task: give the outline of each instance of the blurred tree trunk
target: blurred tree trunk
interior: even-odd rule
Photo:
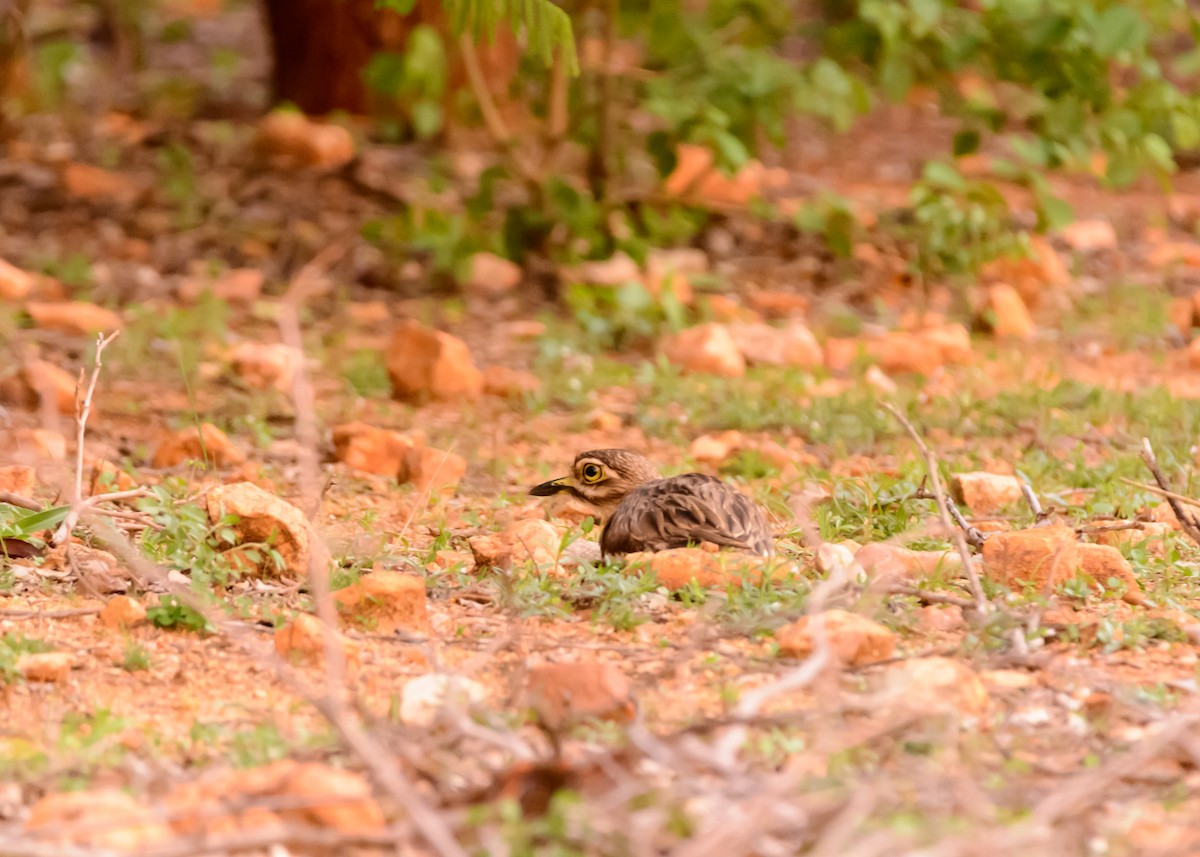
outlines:
[[[441,0],[418,0],[412,13],[406,16],[375,8],[375,0],[265,0],[266,20],[273,48],[273,99],[292,102],[308,114],[323,114],[337,109],[359,114],[369,113],[377,97],[364,83],[363,72],[374,54],[380,51],[403,51],[411,30],[419,24],[430,24],[446,35],[447,27]],[[501,84],[514,76],[519,55],[515,38],[501,25],[494,42],[481,45],[480,58],[490,80]],[[467,79],[453,49],[454,39],[447,39],[451,67],[448,96]]]
[[[0,0],[0,138],[6,138],[10,135],[9,117],[4,109],[7,100],[21,92],[28,84],[29,72],[26,54],[27,35],[25,29],[25,16],[31,0]]]

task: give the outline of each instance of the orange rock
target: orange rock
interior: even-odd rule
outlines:
[[[728,377],[739,377],[745,374],[746,361],[726,326],[713,323],[705,323],[668,336],[660,342],[660,349],[670,361],[691,372],[712,374]]]
[[[595,430],[609,433],[618,431],[622,426],[622,418],[617,414],[599,409],[596,409],[588,414],[588,426]]]
[[[359,626],[368,628],[378,633],[391,634],[398,630],[421,634],[429,632],[429,624],[426,587],[423,578],[413,575],[387,571],[373,571],[352,585],[333,593],[339,610],[345,618]]]
[[[137,182],[127,176],[98,168],[90,165],[72,162],[61,167],[60,178],[65,191],[72,196],[89,199],[109,199],[124,204],[133,203],[141,194],[141,189]]]
[[[509,293],[518,286],[522,278],[522,269],[516,263],[492,253],[482,252],[472,255],[470,262],[470,270],[465,286],[472,293],[488,297],[499,297]]]
[[[50,430],[37,428],[38,429],[18,429],[11,434],[18,449],[27,450],[37,457],[55,461],[63,461],[66,457],[66,440],[62,434]]]
[[[157,819],[154,811],[137,803],[132,797],[116,789],[93,789],[89,790],[53,793],[40,799],[31,809],[24,826],[26,833],[36,833],[38,841],[51,848],[51,843],[85,845],[131,854],[150,850],[171,838],[169,828]]]
[[[483,371],[483,378],[484,390],[488,394],[506,398],[520,398],[528,394],[536,393],[541,387],[541,382],[536,376],[529,372],[515,369],[505,366],[494,365],[486,367]]]
[[[1001,257],[985,265],[981,272],[981,278],[986,282],[1000,282],[1012,285],[1028,307],[1034,307],[1040,304],[1043,295],[1049,287],[1060,287],[1070,284],[1070,273],[1059,255],[1046,239],[1040,236],[1030,236],[1030,254],[1026,256]]]
[[[1060,582],[1071,578],[1075,572],[1074,552],[1076,537],[1072,528],[1061,525],[1039,527],[989,535],[983,547],[984,572],[992,579],[1018,590],[1028,582],[1040,590],[1045,590]]]
[[[407,457],[410,450],[417,445],[413,438],[397,432],[379,428],[360,422],[352,422],[335,427],[332,434],[335,458],[353,469],[398,479],[402,474],[407,475],[408,464]]]
[[[325,638],[325,628],[320,619],[310,614],[298,614],[292,621],[276,629],[274,636],[274,646],[277,653],[293,664],[311,664],[324,663],[326,654]],[[334,630],[334,638],[348,664],[356,664],[358,660],[358,646]]]
[[[1140,584],[1129,563],[1117,548],[1102,544],[1076,543],[1075,548],[1075,562],[1079,573],[1107,590],[1118,587],[1123,589],[1122,600],[1132,604],[1141,604],[1146,601]]]
[[[624,252],[618,251],[607,259],[579,263],[564,272],[565,278],[577,283],[615,287],[642,282],[641,272],[636,262]]]
[[[30,498],[36,485],[36,474],[34,468],[26,465],[9,465],[0,467],[0,492],[10,493]]]
[[[946,711],[977,717],[986,713],[990,703],[987,688],[974,670],[957,660],[944,657],[926,657],[901,661],[888,667],[886,673],[886,684],[893,697],[901,704],[914,710],[923,712]]]
[[[68,652],[44,652],[22,655],[17,659],[16,668],[25,680],[33,682],[60,683],[67,679],[74,664],[75,659],[74,655]]]
[[[525,695],[528,704],[547,728],[557,731],[577,723],[592,719],[612,720],[623,722],[631,720],[636,712],[636,704],[629,681],[618,667],[609,663],[591,659],[574,662],[546,664],[532,668],[527,675]]]
[[[467,464],[465,458],[455,453],[422,446],[412,446],[407,453],[401,481],[412,482],[420,491],[447,489],[453,489],[465,475]]]
[[[469,542],[477,567],[492,567],[506,570],[516,566],[521,567],[529,565],[542,572],[555,569],[561,554],[563,538],[559,531],[547,521],[535,519],[524,519],[516,522],[501,533],[472,537]]]
[[[712,153],[704,147],[690,144],[681,144],[676,151],[676,164],[674,170],[665,180],[664,189],[667,194],[673,196],[680,196],[696,188],[703,177],[713,169],[714,161]]]
[[[721,433],[703,435],[695,439],[691,444],[689,450],[690,456],[700,462],[714,466],[720,465],[744,445],[745,439],[741,432],[734,430],[730,430]]]
[[[90,494],[95,495],[118,491],[132,490],[137,487],[137,482],[130,474],[120,469],[114,464],[106,460],[97,460],[93,465],[89,478]]]
[[[750,293],[748,297],[748,304],[754,310],[768,317],[784,317],[804,315],[809,311],[810,301],[807,296],[790,292],[762,290]]]
[[[1200,294],[1187,297],[1176,297],[1171,300],[1168,309],[1168,320],[1173,327],[1186,337],[1190,338],[1195,322],[1196,299]],[[1189,362],[1192,357],[1189,351]]]
[[[894,331],[881,338],[865,340],[863,344],[868,355],[888,374],[912,373],[930,375],[947,362],[940,349],[931,346],[927,331],[919,334],[906,331]]]
[[[1007,506],[1021,501],[1023,496],[1021,483],[1015,476],[1003,475],[980,471],[954,474],[951,479],[951,491],[955,500],[966,505],[974,514],[985,515],[995,513]]]
[[[280,343],[242,342],[234,348],[230,356],[230,363],[235,374],[250,387],[259,390],[273,389],[282,393],[291,394],[296,373],[303,362],[303,355],[293,348]]]
[[[694,298],[691,277],[705,274],[708,270],[708,259],[704,251],[696,248],[651,249],[646,260],[646,287],[652,294],[659,295],[670,292],[681,304],[691,304]]]
[[[917,612],[918,622],[924,631],[931,632],[949,632],[962,628],[965,624],[962,607],[956,605],[930,605],[920,608]]]
[[[385,358],[387,369],[395,398],[418,401],[430,398],[450,400],[477,396],[483,391],[483,376],[473,363],[468,348],[462,340],[447,333],[429,328],[413,320],[404,320],[395,327]]]
[[[960,571],[962,567],[962,560],[956,551],[918,551],[885,543],[872,543],[864,546],[855,553],[854,560],[872,580],[898,582],[913,581],[924,577]]]
[[[386,818],[372,795],[370,784],[359,774],[318,763],[300,764],[286,779],[281,793],[294,799],[304,808],[283,813],[297,816],[298,820],[348,833],[382,831],[386,825]]]
[[[229,525],[237,535],[239,546],[251,543],[266,545],[278,552],[285,567],[279,570],[265,549],[261,551],[260,571],[266,575],[275,576],[284,573],[297,578],[308,576],[311,548],[308,521],[296,507],[250,482],[240,482],[213,487],[207,495],[206,500],[209,517],[214,524],[232,515],[237,520]]]
[[[100,623],[105,627],[112,629],[130,628],[144,623],[147,618],[146,608],[134,599],[124,595],[118,595],[113,597],[106,603],[99,616]]]
[[[1188,267],[1200,267],[1200,244],[1193,242],[1179,242],[1169,241],[1162,243],[1151,249],[1147,255],[1147,261],[1150,266],[1156,268],[1163,268],[1178,263]]]
[[[0,380],[0,400],[14,406],[30,410],[39,409],[45,400],[58,414],[73,415],[75,410],[75,400],[78,378],[51,362],[40,360],[30,360],[21,366],[18,371]]]
[[[300,113],[276,109],[259,120],[254,148],[278,168],[285,169],[312,167],[329,169],[339,167],[351,161],[355,154],[354,140],[349,131],[337,125],[316,123]]]
[[[34,288],[36,281],[35,276],[0,258],[0,300],[7,300],[14,301],[26,298]]]
[[[1165,557],[1173,530],[1170,524],[1158,522],[1143,522],[1136,528],[1098,532],[1091,535],[1096,542],[1118,548],[1125,545],[1136,546],[1145,544],[1149,554],[1158,557]]]
[[[819,635],[824,634],[833,658],[849,665],[864,665],[891,659],[895,652],[896,636],[891,630],[865,617],[833,608],[822,613],[819,621],[813,616],[804,616],[776,632],[780,655],[804,659],[816,651]]]
[[[777,187],[787,181],[786,172],[767,168],[757,160],[747,161],[733,176],[727,176],[716,169],[712,153],[706,148],[690,144],[680,144],[677,149],[676,168],[664,181],[664,190],[667,195],[694,199],[710,205],[740,207],[746,205],[768,188]]]
[[[844,372],[850,368],[861,351],[865,351],[859,341],[853,339],[837,337],[831,337],[826,340],[823,353],[825,366],[833,372]],[[840,394],[841,390],[839,390],[836,394]]]
[[[86,335],[98,332],[109,332],[120,329],[122,325],[121,317],[112,311],[92,303],[77,301],[71,302],[30,302],[25,305],[25,309],[38,327],[59,330],[75,335]]]
[[[1200,339],[1196,339],[1191,341],[1186,350],[1188,365],[1191,369],[1200,369]]]
[[[785,567],[771,568],[768,561],[760,557],[730,552],[712,552],[699,547],[687,547],[649,553],[635,553],[627,555],[627,572],[635,573],[644,570],[653,572],[659,584],[671,590],[682,589],[695,583],[704,588],[723,587],[730,584],[739,585],[745,582],[760,583],[765,575],[775,579],[788,573]]]
[[[990,577],[1014,589],[1030,583],[1042,592],[1080,575],[1106,590],[1114,579],[1124,586],[1123,599],[1131,603],[1143,603],[1144,597],[1140,585],[1129,564],[1117,549],[1109,545],[1077,543],[1074,530],[1062,525],[1054,525],[990,535],[983,547],[984,571]]]
[[[727,329],[747,362],[751,365],[791,366],[802,368],[812,368],[822,365],[824,355],[821,346],[806,326],[797,321],[783,328],[777,328],[764,324],[737,323],[728,325]]]
[[[1036,326],[1022,298],[1012,286],[1001,283],[989,288],[989,308],[992,316],[991,323],[993,331],[997,337],[1029,340],[1036,335]]]
[[[354,324],[365,327],[381,327],[392,319],[391,309],[386,301],[356,301],[346,305],[345,310],[348,316]]]
[[[970,335],[966,328],[960,324],[949,324],[941,326],[922,330],[921,334],[930,345],[938,350],[944,363],[949,364],[969,363],[972,358]]]
[[[1115,250],[1118,244],[1117,235],[1111,223],[1104,220],[1093,219],[1076,221],[1062,228],[1058,233],[1063,241],[1074,250],[1087,253],[1102,250]]]
[[[206,462],[216,467],[224,467],[245,463],[246,457],[217,426],[210,423],[203,423],[197,427],[190,427],[170,434],[161,442],[153,458],[152,466],[156,468],[167,468],[176,466],[188,461]]]

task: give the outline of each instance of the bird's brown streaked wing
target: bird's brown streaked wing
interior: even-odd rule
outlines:
[[[632,492],[618,507],[602,532],[601,547],[605,555],[643,550],[662,550],[707,541],[718,545],[768,555],[773,546],[768,524],[760,509],[748,498],[716,478],[701,474],[686,475],[648,483]]]

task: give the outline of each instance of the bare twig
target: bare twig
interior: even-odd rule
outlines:
[[[612,147],[615,79],[611,66],[614,47],[616,42],[619,0],[606,0],[604,7],[604,18],[603,49],[599,73],[599,84],[596,95],[597,100],[595,112],[597,127],[597,138],[589,157],[588,176],[594,198],[603,204],[609,195],[610,151]]]
[[[1021,491],[1035,518],[1035,526],[1042,524],[1049,518],[1049,514],[1042,507],[1038,497],[1031,484],[1026,479],[1020,479]]]
[[[11,492],[4,491],[0,493],[0,504],[6,504],[32,511],[41,511],[43,507],[40,503]]]
[[[226,835],[187,837],[170,841],[162,845],[139,848],[140,857],[193,857],[204,854],[226,854],[260,850],[273,846],[287,846],[319,850],[323,853],[339,853],[356,846],[388,846],[407,838],[408,830],[401,828],[372,832],[351,832],[319,827],[269,826]],[[58,842],[40,841],[31,836],[21,837],[0,837],[0,855],[7,857],[112,857],[129,852],[98,848],[65,846]]]
[[[1167,500],[1185,532],[1194,540],[1200,542],[1200,524],[1194,515],[1172,490],[1169,482],[1160,467],[1151,444],[1148,438],[1143,438],[1141,456]]]
[[[921,589],[906,585],[892,584],[882,590],[888,593],[912,596],[927,604],[944,604],[956,606],[966,609],[972,609],[975,605],[973,601],[963,598]]]
[[[1193,498],[1154,486],[1124,477],[1119,477],[1122,482],[1126,484],[1168,499],[1173,499],[1185,505],[1193,507],[1200,508],[1200,500]]]
[[[952,498],[947,495],[942,495],[949,513],[971,546],[980,548],[986,540],[986,535],[968,521]],[[938,501],[938,494],[930,491],[924,487],[925,479],[922,483],[907,499],[918,499]]]
[[[76,608],[50,611],[34,610],[0,610],[0,620],[51,619],[65,618],[100,614],[102,608],[98,607]]]
[[[1192,734],[1200,720],[1200,713],[1183,713],[1168,720],[1153,734],[1143,738],[1129,751],[1112,756],[1097,768],[1085,771],[1073,777],[1066,783],[1056,788],[1036,805],[1031,814],[1030,823],[1051,826],[1064,817],[1076,817],[1091,804],[1110,795],[1112,786],[1115,782],[1138,772],[1170,746]]]
[[[96,386],[102,369],[102,355],[105,348],[120,334],[117,330],[107,336],[98,333],[90,376],[81,369],[76,392],[75,414],[76,426],[76,449],[73,491],[71,509],[52,537],[52,543],[59,545],[67,541],[80,517],[88,507],[107,500],[126,499],[145,494],[145,489],[137,489],[133,492],[115,492],[84,499],[83,492],[83,479],[86,430]],[[86,391],[83,386],[86,378]]]
[[[371,737],[343,700],[344,655],[337,639],[337,615],[329,585],[329,563],[323,551],[312,550],[309,561],[309,575],[318,616],[324,628],[325,654],[325,696],[311,695],[308,700],[337,730],[345,742],[370,770],[376,780],[407,812],[417,830],[435,852],[443,857],[466,857],[467,853],[444,820],[406,777],[386,750]],[[303,359],[298,361],[293,389],[297,440],[301,449],[299,481],[310,524],[320,510],[321,484],[317,456],[318,432],[313,394]],[[310,283],[317,273],[346,251],[346,245],[333,243],[296,274],[280,309],[278,324],[283,342],[303,357],[298,308]],[[314,528],[312,541],[320,543]]]
[[[881,405],[902,425],[923,455],[943,525],[948,530],[953,531],[955,542],[962,560],[972,595],[975,609],[981,613],[986,613],[991,607],[984,593],[979,576],[973,564],[965,533],[969,527],[957,530],[950,525],[951,505],[942,486],[937,458],[927,445],[912,423],[894,406],[885,402]]]
[[[1127,521],[1118,523],[1105,525],[1086,526],[1076,527],[1074,530],[1077,535],[1088,535],[1102,533],[1135,530],[1144,530],[1145,526],[1142,522],[1134,521]]]
[[[474,40],[470,33],[463,33],[459,38],[459,45],[471,90],[479,106],[486,127],[496,143],[502,147],[510,158],[517,172],[532,190],[540,193],[542,178],[534,164],[526,158],[507,126],[495,102],[480,63]]]

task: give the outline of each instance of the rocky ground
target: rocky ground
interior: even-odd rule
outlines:
[[[823,189],[841,192],[867,220],[899,203],[927,142],[925,107],[883,112],[838,142],[806,131],[776,164],[695,182],[689,155],[673,183],[724,212],[692,245],[572,267],[561,278],[611,302],[551,301],[536,277],[489,253],[467,259],[462,289],[448,290],[428,253],[397,261],[360,232],[429,189],[418,150],[372,143],[342,127],[281,118],[183,122],[104,111],[89,134],[46,116],[24,123],[0,164],[0,407],[0,699],[0,853],[811,854],[1180,854],[1198,850],[1196,704],[1200,619],[1193,471],[1200,417],[1195,177],[1181,175],[1174,190],[1100,191],[1086,176],[1058,183],[1082,219],[966,284],[913,285],[898,247],[865,239],[841,260],[811,236],[747,214],[748,197],[765,192],[782,211]],[[696,469],[727,477],[769,510],[780,552],[768,563],[694,548],[601,565],[586,510],[528,496],[528,487],[563,473],[579,450],[618,446],[640,449],[672,473]],[[462,181],[480,166],[471,149],[453,151]],[[1165,489],[1142,457],[1149,438]]]

